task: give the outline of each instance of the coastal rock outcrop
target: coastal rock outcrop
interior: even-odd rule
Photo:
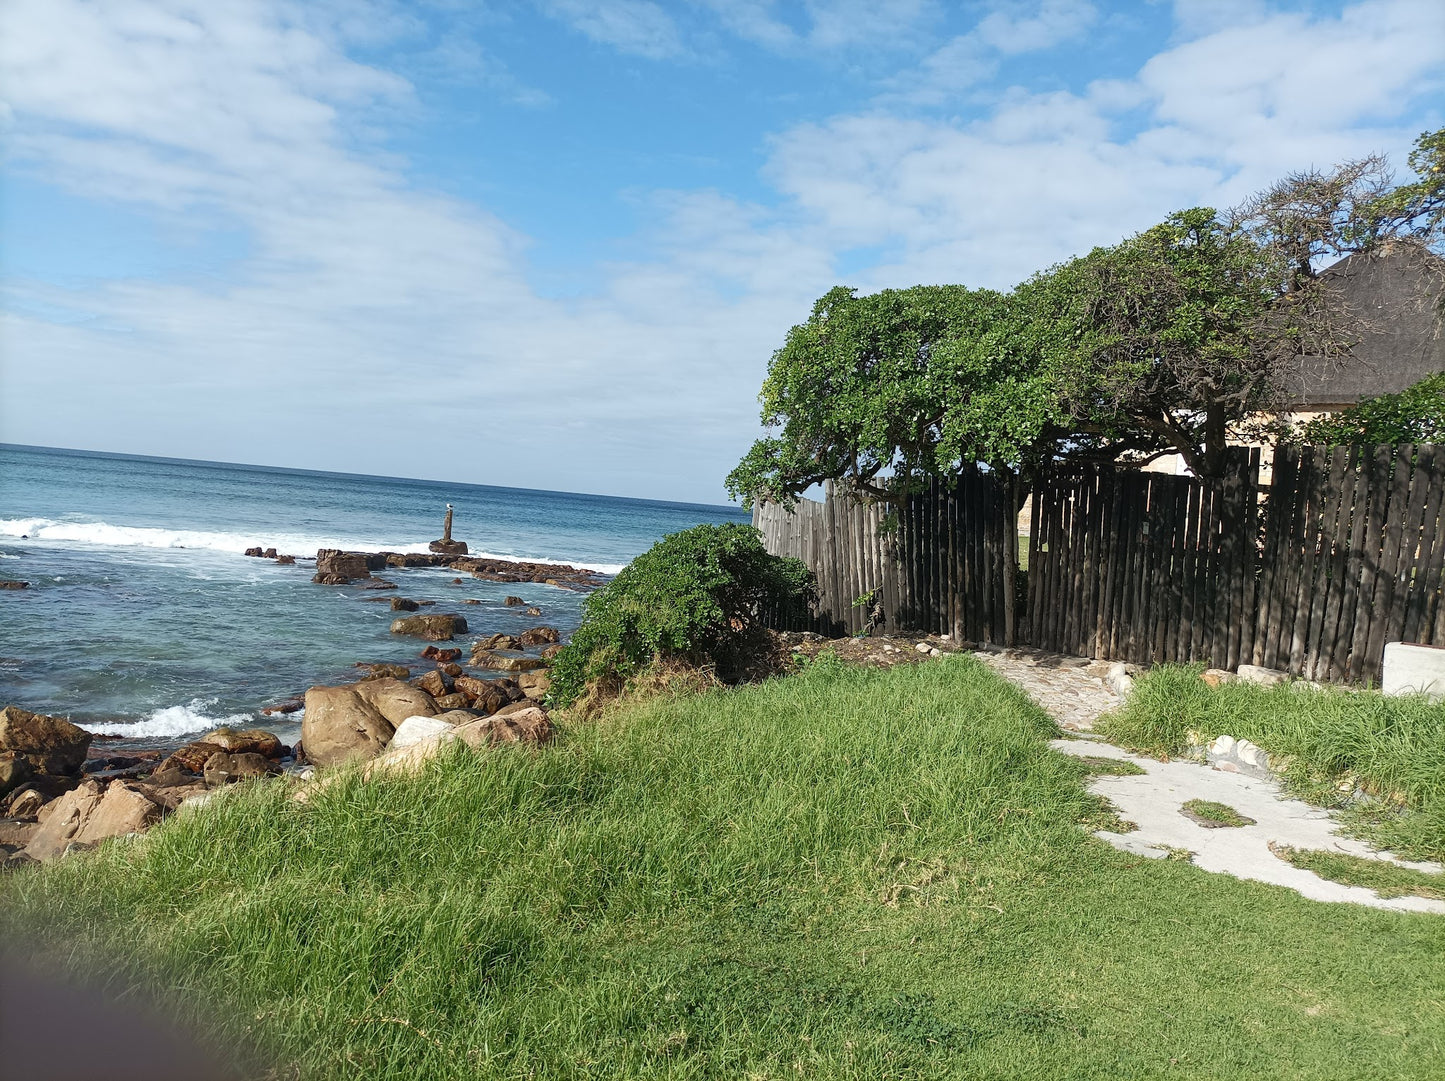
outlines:
[[[451,614],[429,614],[401,618],[393,621],[390,627],[391,633],[412,635],[431,641],[445,641],[452,640],[456,634],[467,632],[467,621],[462,616]]]
[[[205,784],[211,787],[219,787],[228,783],[279,773],[280,766],[262,755],[250,752],[232,753],[218,752],[207,758],[202,771]]]
[[[0,589],[9,590],[19,590],[28,589],[30,585],[28,581],[0,579]]]
[[[526,602],[521,598],[513,595],[509,595],[504,598],[503,604],[509,607],[518,607],[525,606]]]
[[[422,650],[420,656],[424,659],[430,659],[441,663],[455,661],[459,659],[462,653],[460,648],[442,648],[431,644]]]
[[[92,739],[91,734],[64,719],[30,712],[16,706],[7,706],[0,710],[0,751],[14,751],[23,754],[34,772],[55,775],[76,775],[85,759]]]
[[[557,629],[549,626],[538,626],[523,631],[519,638],[521,646],[526,647],[556,643],[560,641],[560,634]]]
[[[24,850],[25,855],[37,860],[52,859],[63,854],[71,844],[92,845],[111,837],[144,831],[160,819],[163,809],[150,799],[142,789],[130,782],[115,780],[106,785],[94,780],[88,780],[41,809],[39,826]]]
[[[17,751],[2,751],[0,755],[0,796],[3,796],[29,781],[34,775],[34,771],[25,755]]]
[[[360,758],[372,757],[384,749],[394,734],[394,725],[377,709],[360,695],[355,687],[345,686],[334,687],[318,686],[307,690],[301,740],[309,760],[319,766],[329,766]]]
[[[543,670],[518,674],[517,682],[524,694],[529,698],[542,699],[550,689],[550,678]]]
[[[411,716],[433,716],[438,712],[433,697],[423,690],[394,678],[386,678],[358,683],[354,688],[358,696],[394,726]],[[308,754],[310,746],[307,742]]]
[[[385,555],[360,552],[349,552],[331,549],[319,549],[317,555],[317,569],[313,581],[322,584],[346,584],[354,580],[370,578],[372,570],[386,566]]]
[[[433,670],[413,680],[411,684],[436,699],[454,692],[454,688],[451,677],[439,670]]]
[[[502,653],[491,650],[482,649],[472,652],[469,663],[475,667],[512,672],[525,672],[544,667],[546,663],[542,658]]]
[[[390,608],[394,611],[399,611],[414,612],[418,610],[419,606],[416,601],[399,596],[390,598]]]
[[[216,746],[228,753],[234,754],[253,753],[267,759],[279,759],[285,752],[285,747],[274,733],[261,729],[249,729],[237,731],[227,726],[219,728],[201,737],[201,741]]]
[[[480,650],[518,650],[522,648],[521,639],[517,636],[501,633],[496,633],[474,642],[471,648],[474,653]]]

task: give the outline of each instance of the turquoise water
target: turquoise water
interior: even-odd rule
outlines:
[[[440,534],[445,502],[455,504],[454,536],[469,543],[471,554],[571,563],[613,573],[665,534],[703,522],[747,521],[736,508],[0,445],[0,577],[29,581],[29,590],[0,590],[0,703],[65,716],[94,731],[157,746],[177,742],[222,723],[263,723],[285,736],[295,724],[260,717],[259,708],[301,694],[310,685],[354,680],[356,662],[389,661],[424,669],[416,656],[424,643],[390,635],[390,605],[366,599],[397,595],[438,602],[431,612],[455,611],[468,619],[472,637],[545,623],[570,633],[580,617],[581,594],[540,584],[494,584],[436,568],[381,572],[401,587],[393,593],[312,584],[313,563],[284,566],[241,554],[255,545],[305,557],[322,547],[422,552]],[[509,593],[543,609],[540,620],[501,603]]]

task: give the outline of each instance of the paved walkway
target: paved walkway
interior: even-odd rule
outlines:
[[[1097,717],[1122,702],[1104,681],[1110,665],[1026,650],[999,652],[979,652],[976,656],[1026,692],[1057,720],[1061,727],[1083,737],[1055,740],[1052,745],[1063,753],[1128,760],[1146,772],[1141,775],[1097,777],[1089,790],[1110,799],[1122,818],[1137,825],[1137,830],[1122,834],[1099,831],[1096,835],[1123,850],[1155,859],[1188,851],[1194,864],[1206,870],[1284,886],[1314,900],[1353,903],[1392,910],[1445,913],[1445,902],[1418,897],[1380,898],[1372,890],[1333,883],[1276,857],[1270,843],[1301,849],[1326,849],[1357,856],[1386,859],[1422,870],[1442,871],[1437,864],[1407,863],[1336,832],[1338,825],[1324,810],[1284,796],[1277,782],[1226,772],[1186,760],[1164,762],[1126,752],[1090,733]],[[1252,826],[1210,829],[1197,824],[1180,812],[1181,805],[1192,798],[1224,803],[1257,822]]]

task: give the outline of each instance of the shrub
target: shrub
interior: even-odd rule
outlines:
[[[576,702],[590,683],[605,694],[618,693],[630,679],[654,660],[681,660],[692,665],[714,665],[720,677],[730,680],[738,674],[761,628],[766,611],[807,604],[813,596],[812,574],[800,560],[768,555],[755,528],[738,524],[702,525],[667,536],[627,566],[612,582],[586,600],[581,626],[557,658],[552,670],[551,704],[565,706]]]

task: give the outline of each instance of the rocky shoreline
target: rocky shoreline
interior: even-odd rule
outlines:
[[[322,782],[336,767],[367,759],[366,771],[413,769],[453,740],[477,749],[507,742],[544,743],[553,733],[544,699],[550,684],[545,670],[562,646],[559,630],[540,624],[515,635],[496,633],[476,638],[463,665],[463,649],[426,645],[417,656],[426,669],[413,676],[412,665],[360,662],[366,673],[351,684],[313,686],[301,697],[261,708],[262,715],[282,716],[304,710],[299,743],[289,747],[270,730],[218,728],[168,754],[153,749],[109,754],[105,742],[63,718],[34,713],[14,704],[0,709],[0,869],[7,869],[93,847],[108,838],[141,833],[170,814],[210,800],[237,782],[276,775],[299,785]],[[441,566],[495,582],[539,582],[563,588],[591,590],[606,582],[605,575],[571,566],[509,561],[444,553],[348,552],[322,549],[316,556],[315,583],[393,589],[397,586],[372,574],[375,570]],[[390,632],[436,644],[470,631],[465,617],[452,613],[398,615]],[[257,546],[245,554],[287,564],[309,562]],[[430,603],[387,597],[397,613],[414,612]],[[508,606],[525,605],[519,598],[507,597]]]

